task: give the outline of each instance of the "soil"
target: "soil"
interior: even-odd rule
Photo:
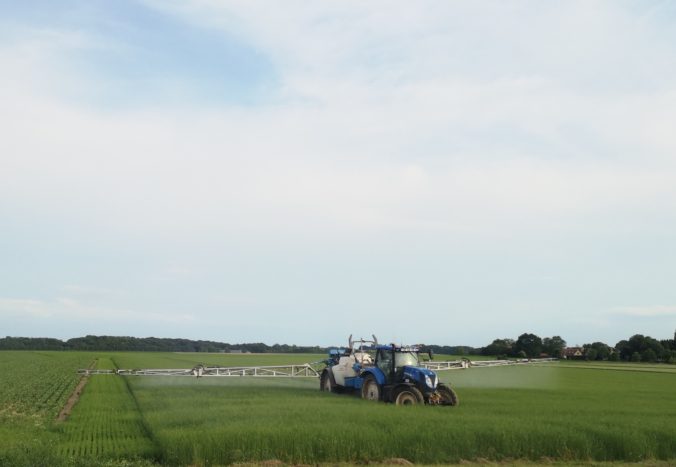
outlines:
[[[73,408],[78,401],[82,391],[87,383],[90,375],[83,375],[78,384],[62,409],[58,415],[55,421],[61,422],[66,421]],[[88,369],[93,369],[96,363],[96,359],[89,365]]]

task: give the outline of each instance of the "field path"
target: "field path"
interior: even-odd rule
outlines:
[[[83,390],[89,379],[89,375],[83,375],[73,392],[69,397],[66,403],[58,415],[56,419],[57,422],[62,422],[66,420],[72,411],[74,406],[78,401]],[[88,369],[93,369],[97,363],[97,359],[94,359],[89,366]]]

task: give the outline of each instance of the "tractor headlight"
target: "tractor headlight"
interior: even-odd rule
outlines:
[[[436,384],[436,378],[433,380],[430,376],[426,375],[425,376],[425,382],[427,386],[431,388],[435,388]]]

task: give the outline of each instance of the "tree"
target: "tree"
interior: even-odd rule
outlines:
[[[566,346],[566,341],[559,336],[554,336],[550,338],[544,338],[542,342],[543,346],[543,352],[548,354],[549,356],[557,358],[561,358],[564,350]]]
[[[495,339],[492,343],[485,347],[481,349],[481,354],[488,356],[499,356],[508,355],[512,354],[512,350],[514,345],[514,340],[506,338],[504,339]]]
[[[627,361],[629,360],[632,354],[631,348],[627,340],[620,340],[615,346],[616,351],[619,355],[619,359]]]
[[[528,358],[538,357],[541,353],[543,347],[541,338],[534,334],[529,333],[521,334],[515,343],[514,350],[518,353],[523,351]]]
[[[626,360],[633,359],[634,353],[639,353],[641,356],[646,350],[650,349],[656,356],[662,354],[664,348],[660,342],[653,338],[648,336],[644,336],[640,334],[637,334],[630,337],[628,341],[620,341],[615,347],[620,351],[622,359]],[[653,354],[647,354],[651,356]]]
[[[663,352],[664,348],[662,345],[658,340],[648,336],[646,338],[646,344],[650,350],[651,349],[656,355],[660,355]]]
[[[585,358],[586,360],[590,360],[592,361],[597,359],[598,355],[598,353],[596,349],[589,347],[585,353]]]
[[[586,344],[582,347],[586,350],[585,355],[586,360],[606,360],[610,357],[611,350],[609,346],[602,342],[595,342],[591,344]],[[588,355],[592,350],[594,357],[592,358]]]
[[[662,362],[667,363],[672,363],[672,355],[673,351],[669,350],[668,348],[664,348],[661,354],[659,354],[659,358]]]
[[[656,362],[657,360],[657,355],[653,349],[652,348],[648,348],[641,353],[641,361],[648,362]]]
[[[631,355],[630,360],[630,361],[635,362],[640,362],[641,360],[641,354],[640,356],[639,352],[635,352]]]
[[[665,361],[667,363],[676,363],[676,350],[673,350],[669,352],[671,353]]]

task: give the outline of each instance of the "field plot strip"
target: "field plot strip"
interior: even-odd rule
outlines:
[[[93,358],[91,354],[71,354],[63,355],[58,352],[38,352],[4,351],[0,360],[0,371],[4,377],[0,386],[0,415],[10,415],[16,419],[34,417],[53,420],[58,414],[78,384],[79,379],[72,371],[80,365],[87,365]]]
[[[41,465],[59,465],[59,459],[54,447],[60,440],[59,434],[51,429],[56,417],[77,385],[80,378],[73,372],[76,368],[88,365],[93,358],[93,354],[88,352],[68,353],[57,351],[0,351],[0,466]]]
[[[661,366],[649,365],[635,365],[624,363],[614,364],[610,365],[601,363],[573,362],[574,363],[562,365],[562,368],[590,370],[616,371],[631,372],[650,373],[667,374],[676,375],[676,367],[662,364]]]
[[[76,403],[77,403],[82,392],[89,379],[89,374],[84,374],[81,378],[74,390],[57,416],[56,420],[60,422],[64,421],[67,419]],[[93,369],[96,365],[98,359],[94,359],[90,365],[88,369]]]
[[[59,446],[60,454],[67,457],[110,459],[156,458],[158,454],[157,448],[145,424],[137,403],[124,378],[108,378],[93,375],[82,394],[79,402],[72,412],[70,418],[59,427],[64,439]],[[114,364],[111,359],[99,359],[99,365],[114,370]]]

